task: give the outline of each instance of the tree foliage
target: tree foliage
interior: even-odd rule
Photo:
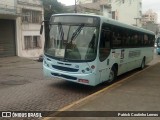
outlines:
[[[44,12],[44,18],[45,20],[49,20],[52,14],[62,13],[65,12],[65,8],[64,5],[63,5],[56,0],[40,0],[43,2]]]
[[[44,20],[48,20],[46,21],[50,20],[50,17],[54,14],[60,13],[64,13],[66,11],[64,5],[63,5],[56,0],[41,0],[43,4],[44,10]],[[49,27],[48,23],[45,23],[45,41],[47,42],[49,39]]]

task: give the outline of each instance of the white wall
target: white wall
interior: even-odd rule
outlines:
[[[16,0],[0,0],[0,8],[4,8],[2,9],[0,9],[0,14],[2,14],[15,13],[16,12],[16,8],[15,10],[16,6]]]
[[[141,8],[139,3],[140,3],[141,0],[125,0],[125,3],[121,3],[119,4],[118,2],[114,2],[117,0],[112,0],[112,11],[116,11],[117,9],[118,15],[118,21],[128,24],[132,25],[136,25],[136,19],[134,18],[141,18],[140,13]],[[141,23],[138,22],[138,26],[141,26]]]
[[[78,2],[82,4],[88,3],[92,3],[92,0],[79,0]]]
[[[18,44],[17,42],[18,52],[18,56],[23,57],[29,57],[33,58],[35,57],[39,57],[39,55],[43,54],[45,35],[44,37],[44,31],[42,35],[40,35],[40,29],[41,23],[35,23],[37,24],[31,23],[23,23],[22,20],[22,16],[18,18],[17,19],[17,27],[16,25],[17,31],[17,38]],[[25,47],[24,40],[24,36],[40,36],[41,42],[41,44],[42,48],[33,49],[29,49],[27,50],[23,48],[25,48],[24,45]],[[44,11],[42,7],[40,6],[33,6],[18,4],[18,7],[27,9],[32,10],[38,11],[42,11],[42,20],[44,20],[43,14],[44,16]],[[29,0],[28,2],[33,2],[33,0]],[[38,1],[36,0],[35,0],[36,2]],[[36,4],[35,2],[34,4]]]
[[[101,11],[102,15],[108,18],[112,18],[112,16],[109,12],[112,10],[108,8],[109,9],[105,8],[102,4],[101,6]]]
[[[11,6],[15,6],[15,0],[0,0],[0,4],[3,5],[1,4]]]

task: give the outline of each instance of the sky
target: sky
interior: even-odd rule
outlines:
[[[158,14],[158,23],[160,23],[160,0],[142,0],[142,12],[144,12],[148,10],[149,9],[151,9]],[[71,5],[75,4],[75,0],[57,0],[60,2],[66,5]]]

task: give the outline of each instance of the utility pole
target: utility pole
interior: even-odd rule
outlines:
[[[77,1],[75,0],[75,13],[77,13]]]

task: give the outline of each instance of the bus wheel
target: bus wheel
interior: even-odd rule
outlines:
[[[142,69],[140,70],[144,69],[145,65],[145,59],[143,58],[140,69]]]
[[[112,68],[109,75],[109,80],[106,82],[111,83],[115,80],[116,80],[117,76],[117,71],[115,67],[112,67]]]

